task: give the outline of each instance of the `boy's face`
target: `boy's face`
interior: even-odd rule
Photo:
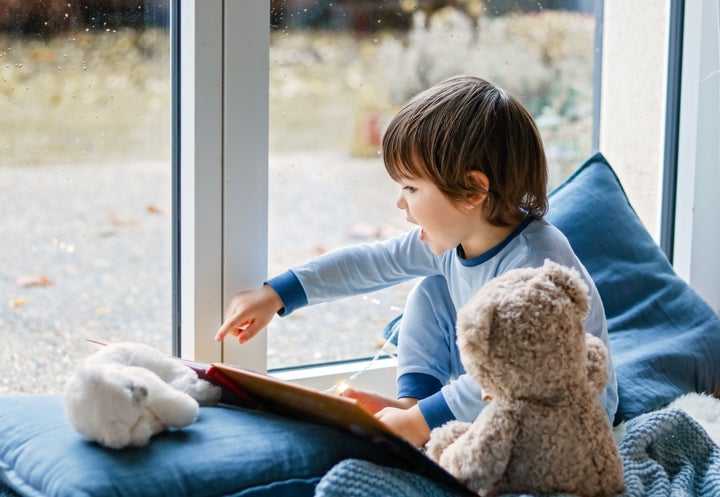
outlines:
[[[464,209],[446,197],[432,181],[419,178],[403,178],[398,182],[401,187],[401,192],[397,202],[397,207],[405,211],[408,222],[418,225],[422,228],[420,237],[435,255],[439,255],[460,245],[469,235],[474,225],[473,221],[476,217],[471,210]]]

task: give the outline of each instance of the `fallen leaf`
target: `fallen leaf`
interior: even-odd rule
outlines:
[[[169,215],[170,213],[169,209],[159,206],[153,203],[149,203],[146,208],[147,212],[152,213],[150,214],[165,215]]]
[[[25,298],[19,298],[10,301],[10,307],[13,308],[17,308],[26,305],[29,301],[29,299]]]
[[[122,218],[118,217],[114,210],[110,210],[108,213],[108,217],[113,224],[117,226],[128,227],[136,226],[137,224],[136,220]]]
[[[42,275],[18,275],[15,279],[15,284],[22,287],[45,286],[52,285],[52,280]]]

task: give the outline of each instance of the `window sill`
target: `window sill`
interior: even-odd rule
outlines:
[[[303,367],[284,370],[270,371],[270,375],[283,381],[287,381],[318,390],[323,391],[339,384],[358,371],[365,370],[351,383],[353,388],[370,391],[393,398],[395,398],[397,393],[396,382],[396,358],[384,358],[376,361],[371,365],[372,360],[350,361],[335,364]]]

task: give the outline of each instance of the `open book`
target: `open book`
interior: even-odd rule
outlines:
[[[196,363],[188,364],[198,372],[199,376],[223,388],[223,402],[253,409],[264,410],[292,418],[331,426],[351,433],[371,441],[384,451],[394,454],[400,468],[420,474],[460,495],[477,496],[455,478],[416,448],[394,433],[374,416],[357,404],[354,400],[300,386],[259,373],[222,363],[210,365],[206,370]]]

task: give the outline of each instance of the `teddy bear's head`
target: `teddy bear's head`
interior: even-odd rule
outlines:
[[[586,383],[588,374],[583,320],[589,311],[588,289],[577,271],[547,260],[542,267],[511,270],[489,282],[457,313],[457,339],[463,364],[468,373],[480,384],[486,397],[555,399],[566,394],[574,385]]]
[[[140,430],[149,437],[151,431],[140,427],[149,423],[148,401],[150,392],[149,387],[143,379],[133,374],[137,369],[117,364],[98,365],[94,364],[80,364],[75,374],[65,389],[65,407],[70,422],[85,438],[96,441],[108,447],[118,448],[133,444],[133,435],[137,435]]]

